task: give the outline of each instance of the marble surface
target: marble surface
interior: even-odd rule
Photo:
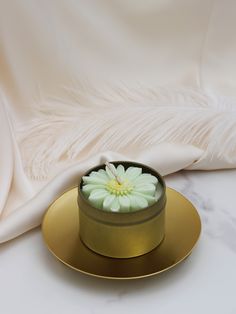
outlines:
[[[190,258],[173,269],[160,275],[135,281],[115,281],[93,278],[73,271],[57,261],[46,249],[39,228],[24,235],[15,240],[0,246],[0,289],[1,295],[0,310],[3,314],[26,313],[45,313],[70,314],[79,313],[88,314],[153,313],[169,314],[176,313],[196,314],[203,313],[236,314],[236,188],[236,170],[225,170],[223,171],[199,172],[189,172],[185,171],[166,177],[167,185],[176,189],[188,197],[197,208],[202,219],[203,231],[199,243]]]

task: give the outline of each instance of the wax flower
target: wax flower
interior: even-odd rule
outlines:
[[[83,177],[83,182],[82,191],[84,195],[93,206],[103,210],[115,212],[127,212],[136,211],[152,205],[158,200],[162,192],[161,185],[158,184],[158,178],[148,173],[143,173],[141,168],[132,166],[126,169],[121,164],[116,167],[111,163],[107,163],[105,169],[100,169],[97,171],[93,171],[88,175]]]

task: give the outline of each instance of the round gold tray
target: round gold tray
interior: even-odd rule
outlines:
[[[77,271],[94,276],[112,279],[135,279],[150,276],[160,273],[173,267],[185,259],[192,251],[199,237],[201,230],[201,223],[199,215],[193,205],[183,196],[178,192],[167,187],[167,196],[165,238],[157,248],[150,252],[139,257],[124,259],[109,258],[95,253],[86,247],[81,241],[79,235],[79,221],[77,199],[77,188],[73,188],[62,195],[50,206],[44,217],[42,228],[43,236],[48,248],[61,262]]]

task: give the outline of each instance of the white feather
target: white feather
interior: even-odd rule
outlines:
[[[105,88],[98,90],[90,87],[74,89],[68,89],[68,99],[51,99],[34,106],[34,119],[29,121],[29,125],[18,130],[20,134],[19,140],[25,166],[29,175],[34,178],[45,177],[49,171],[59,162],[67,160],[76,160],[100,151],[111,150],[121,152],[127,148],[149,146],[164,142],[174,142],[194,145],[205,150],[208,155],[228,158],[232,154],[236,154],[236,104],[235,100],[204,93],[202,91],[186,89],[144,88],[140,87],[131,89],[124,87]]]

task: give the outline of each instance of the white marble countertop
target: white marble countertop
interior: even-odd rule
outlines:
[[[0,246],[0,289],[1,295],[0,310],[2,314],[29,313],[83,314],[150,313],[171,314],[175,313],[194,314],[206,313],[223,314],[236,314],[236,170],[225,170],[223,171],[199,172],[189,172],[185,171],[166,177],[167,185],[176,189],[189,198],[197,208],[202,219],[203,231],[198,245],[190,257],[175,268],[158,276],[132,281],[116,281],[94,278],[75,272],[57,261],[48,251],[43,243],[39,228],[24,235],[15,240]]]

